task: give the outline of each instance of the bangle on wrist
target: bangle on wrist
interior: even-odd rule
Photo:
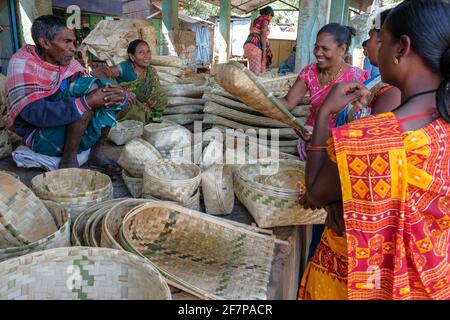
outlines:
[[[327,150],[327,146],[315,146],[311,145],[306,148],[307,151],[311,151],[326,152]]]

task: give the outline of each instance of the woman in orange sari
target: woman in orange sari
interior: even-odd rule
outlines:
[[[363,105],[370,92],[359,83],[342,83],[335,86],[317,114],[314,133],[309,151],[306,172],[307,191],[301,200],[305,207],[315,208],[324,207],[328,210],[327,228],[301,283],[299,298],[304,299],[450,299],[450,64],[450,3],[446,0],[416,0],[403,2],[392,10],[381,30],[378,58],[383,81],[399,88],[402,94],[402,103],[394,111],[364,118],[329,131],[329,119],[348,104]]]

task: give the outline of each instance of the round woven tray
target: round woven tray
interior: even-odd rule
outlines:
[[[68,213],[66,210],[56,203],[48,201],[44,201],[44,203],[47,207],[52,215],[55,223],[58,229],[56,232],[44,238],[26,245],[16,247],[12,247],[4,249],[0,249],[0,262],[9,259],[31,253],[48,249],[62,247],[66,247],[70,246],[70,218]]]
[[[321,224],[325,222],[326,214],[326,210],[306,210],[299,204],[298,197],[298,188],[289,188],[298,183],[285,180],[285,174],[279,174],[288,171],[291,177],[293,169],[301,172],[295,176],[301,177],[305,169],[304,163],[299,161],[285,160],[281,160],[277,163],[270,165],[266,163],[248,164],[239,166],[235,173],[235,191],[236,195],[240,201],[249,211],[260,228],[268,228],[281,226],[315,224]],[[264,184],[267,180],[270,184]],[[263,175],[267,175],[264,179]]]
[[[206,213],[216,215],[230,214],[234,206],[234,198],[233,175],[232,168],[224,165],[212,165],[209,169],[202,173],[202,188],[205,205]]]
[[[30,189],[11,175],[6,173],[0,173],[0,184],[1,188],[0,197],[0,248],[20,247],[42,239],[54,233],[58,230],[53,217],[42,201],[40,201]]]
[[[72,247],[47,250],[8,260],[0,264],[0,299],[41,300],[135,300],[140,299],[147,300],[154,299],[159,300],[172,298],[167,284],[154,266],[149,262],[135,255],[119,250],[100,248]]]
[[[118,124],[111,128],[108,138],[117,145],[123,145],[132,140],[141,137],[143,133],[143,123],[139,121],[133,120],[125,120],[125,121],[116,123]]]
[[[94,204],[100,203],[113,198],[113,189],[110,177],[99,172],[95,171],[80,169],[62,169],[40,175],[32,179],[32,188],[40,198],[57,202],[69,211],[72,220],[76,219],[80,213]]]
[[[139,254],[153,262],[171,285],[205,299],[266,299],[267,288],[269,280],[274,251],[275,241],[274,237],[264,236],[236,226],[217,218],[170,203],[156,202],[143,205],[136,208],[125,217],[120,234],[120,238],[124,247]]]
[[[33,178],[31,182],[33,191],[41,198],[58,202],[76,203],[90,201],[102,197],[106,194],[110,193],[112,189],[112,182],[110,177],[97,171],[71,168],[72,169],[62,169],[42,174]]]
[[[139,178],[133,177],[125,170],[122,170],[122,177],[126,186],[130,193],[134,198],[139,198],[142,196],[143,178]]]
[[[143,197],[152,196],[159,198],[176,201],[176,202],[185,203],[192,197],[199,187],[201,180],[201,171],[199,167],[194,164],[190,163],[173,160],[161,159],[152,162],[146,165],[144,172],[143,191]]]
[[[142,139],[135,139],[126,144],[118,160],[118,164],[132,176],[138,178],[142,178],[145,164],[154,160],[162,158],[159,152],[153,145]]]

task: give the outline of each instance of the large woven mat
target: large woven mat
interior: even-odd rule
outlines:
[[[236,226],[219,219],[169,203],[156,202],[140,206],[127,215],[123,223],[121,235],[122,246],[136,252],[152,261],[168,280],[170,284],[205,299],[265,299],[270,275],[275,243],[275,238],[261,235]]]

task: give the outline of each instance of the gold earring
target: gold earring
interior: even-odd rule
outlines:
[[[394,60],[394,64],[398,65],[399,63],[400,62],[398,57],[397,56]]]

